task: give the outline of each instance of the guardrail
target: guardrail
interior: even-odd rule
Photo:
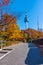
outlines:
[[[3,45],[6,46],[5,42],[6,44],[6,41],[0,40],[0,49],[2,49]]]

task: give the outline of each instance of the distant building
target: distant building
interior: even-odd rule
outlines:
[[[40,29],[37,31],[43,32],[42,28],[38,28]]]
[[[27,15],[26,13],[24,21],[26,25],[26,29],[28,29],[28,20]]]

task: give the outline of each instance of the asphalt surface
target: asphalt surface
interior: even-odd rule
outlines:
[[[11,47],[8,48],[13,50],[13,51],[0,60],[0,65],[41,65],[42,64],[43,65],[43,58],[40,53],[38,48],[33,44],[32,44],[22,43],[24,44],[19,44],[15,46]]]
[[[25,65],[25,62],[26,56],[29,50],[28,48],[28,44],[24,44],[26,43],[22,44],[19,44],[15,46],[11,47],[9,47],[13,49],[13,51],[2,59],[0,61],[0,65]]]

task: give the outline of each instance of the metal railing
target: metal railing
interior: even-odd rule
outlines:
[[[2,49],[3,45],[6,46],[5,42],[6,44],[6,41],[0,40],[0,49]]]

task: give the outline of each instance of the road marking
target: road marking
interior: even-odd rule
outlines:
[[[12,50],[8,52],[2,56],[1,55],[0,60],[2,59],[9,54],[15,50],[16,49],[12,49]],[[16,47],[16,46],[21,44],[16,44],[18,45],[11,46],[4,48],[4,49],[12,47]],[[23,44],[23,43],[22,42],[22,44]],[[2,49],[1,50],[2,52]]]
[[[8,52],[2,56],[0,57],[0,61],[2,59],[13,51],[16,49],[14,49]]]
[[[43,65],[43,64],[39,64],[42,65]]]
[[[12,50],[7,52],[7,53],[0,57],[0,61],[2,59],[9,54],[15,50],[16,49],[12,49]],[[10,46],[2,49],[4,49],[12,47],[16,47],[16,46],[21,44],[16,44],[18,45]],[[1,49],[0,49],[1,52],[3,50]]]
[[[31,48],[39,48],[37,47],[28,47]]]
[[[1,48],[0,51],[2,50]]]

